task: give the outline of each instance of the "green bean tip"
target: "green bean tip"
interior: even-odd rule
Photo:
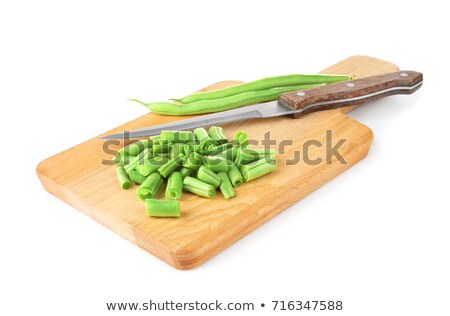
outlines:
[[[128,101],[131,101],[139,103],[145,106],[147,106],[147,104],[139,100],[135,99],[128,99]]]

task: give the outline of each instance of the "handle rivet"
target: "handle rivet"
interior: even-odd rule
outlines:
[[[350,88],[351,88],[355,87],[355,84],[350,82],[345,85]]]
[[[409,76],[408,73],[403,72],[399,74],[401,75],[399,76],[404,77],[408,77]]]
[[[305,92],[302,91],[295,93],[299,96],[304,96],[307,94]]]

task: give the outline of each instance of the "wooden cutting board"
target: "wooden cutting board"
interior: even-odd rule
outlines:
[[[182,216],[178,218],[151,218],[146,215],[143,203],[135,197],[136,186],[132,189],[125,191],[120,188],[116,180],[114,167],[101,164],[103,159],[112,159],[102,151],[103,142],[96,137],[44,160],[37,167],[37,173],[45,189],[117,233],[178,269],[188,269],[196,267],[289,207],[317,188],[355,164],[367,155],[373,138],[373,133],[368,127],[348,117],[344,113],[352,108],[345,108],[310,114],[299,119],[284,117],[269,119],[257,119],[223,124],[226,135],[231,138],[235,131],[242,129],[248,132],[252,139],[261,140],[268,130],[279,145],[282,140],[292,140],[292,145],[285,148],[284,153],[277,154],[277,170],[271,174],[236,188],[236,198],[227,201],[219,194],[211,200],[185,193],[181,200]],[[388,62],[365,56],[352,56],[322,71],[329,74],[352,74],[359,78],[398,70],[397,66]],[[186,118],[180,117],[160,116],[149,113],[104,134],[140,128]],[[296,151],[302,155],[303,145],[309,140],[318,140],[323,146],[309,146],[309,159],[322,158],[322,162],[314,165],[302,162],[287,165],[285,160],[293,160]],[[346,140],[339,152],[347,163],[341,163],[334,156],[330,164],[326,162],[326,147],[325,143],[327,130],[331,131],[333,147],[339,140]],[[201,91],[207,91],[238,83],[237,81],[225,81],[211,85]]]

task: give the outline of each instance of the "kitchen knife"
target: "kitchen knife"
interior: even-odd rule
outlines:
[[[422,73],[411,71],[398,71],[394,72],[342,82],[302,91],[291,92],[281,95],[277,100],[206,115],[202,115],[192,118],[148,127],[105,136],[98,138],[103,140],[112,139],[137,138],[160,134],[164,130],[192,130],[193,128],[246,119],[275,117],[285,115],[291,115],[297,118],[313,112],[361,104],[395,94],[410,94],[418,90],[424,81]]]

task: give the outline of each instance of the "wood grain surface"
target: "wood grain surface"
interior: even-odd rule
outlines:
[[[116,181],[115,168],[101,162],[112,157],[103,151],[104,141],[96,140],[100,135],[46,159],[37,166],[37,173],[45,189],[97,221],[178,269],[188,269],[196,267],[289,207],[317,188],[358,162],[368,154],[373,135],[369,128],[343,114],[352,107],[313,113],[298,119],[287,117],[241,121],[222,125],[227,136],[231,137],[235,131],[242,129],[248,132],[252,139],[261,141],[267,131],[278,144],[285,139],[293,144],[286,147],[284,153],[277,154],[277,168],[274,173],[242,185],[236,189],[237,198],[226,200],[219,194],[212,201],[185,192],[181,200],[182,216],[178,218],[149,218],[144,211],[144,204],[135,197],[135,188],[126,191],[122,190]],[[352,56],[322,71],[331,74],[352,74],[358,78],[398,70],[394,64],[366,56]],[[160,116],[149,113],[105,133],[119,132],[182,119],[187,117]],[[310,160],[321,159],[319,164],[307,164],[302,161],[295,164],[285,163],[299,154],[310,139],[320,142],[323,146],[310,146],[308,152]],[[334,156],[327,164],[326,138],[331,132],[333,145],[343,140],[343,144],[339,151],[346,163],[339,162]],[[227,81],[208,86],[204,91],[239,83],[238,81]]]

